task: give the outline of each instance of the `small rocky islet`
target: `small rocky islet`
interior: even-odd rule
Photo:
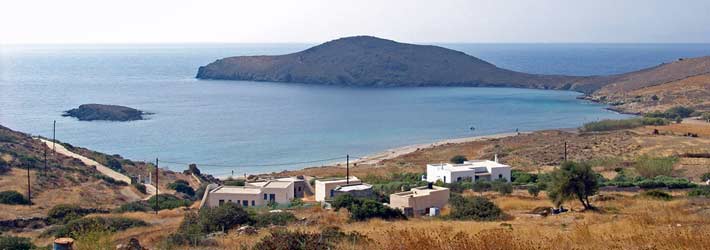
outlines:
[[[74,117],[81,121],[126,121],[145,120],[144,116],[151,114],[137,109],[124,106],[100,104],[84,104],[76,108],[66,111],[62,116]]]

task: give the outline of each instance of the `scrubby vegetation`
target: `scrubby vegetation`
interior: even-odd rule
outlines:
[[[195,190],[191,187],[190,187],[189,183],[183,180],[176,180],[168,185],[168,188],[184,194],[190,197],[195,197]]]
[[[673,165],[678,161],[678,157],[652,157],[645,155],[638,158],[635,163],[634,168],[639,175],[648,178],[652,178],[658,176],[669,176],[673,169]]]
[[[666,192],[664,192],[660,190],[648,190],[641,193],[641,195],[642,197],[646,197],[654,199],[662,200],[666,200],[667,201],[672,199],[673,198],[672,195]]]
[[[504,215],[501,209],[492,202],[486,198],[478,196],[474,197],[463,197],[463,196],[454,194],[451,197],[449,202],[452,210],[448,217],[452,219],[461,220],[491,221],[502,219]]]
[[[53,224],[64,224],[72,220],[78,219],[88,214],[95,213],[104,213],[107,211],[91,208],[83,208],[77,205],[65,204],[60,204],[53,207],[48,211],[47,216],[49,222]]]
[[[559,207],[564,201],[577,198],[585,209],[592,209],[593,207],[589,201],[589,197],[595,194],[598,189],[598,177],[589,164],[573,162],[568,161],[568,162],[563,163],[561,167],[550,174],[551,179],[547,186],[548,196],[555,205],[555,206]]]
[[[181,199],[173,195],[167,194],[159,194],[157,197],[153,196],[146,201],[138,201],[126,203],[115,209],[112,211],[116,213],[133,212],[142,212],[154,210],[166,210],[173,209],[181,207],[187,207],[192,204],[192,200]],[[156,208],[156,198],[159,201]]]
[[[4,236],[0,235],[0,249],[5,250],[27,250],[36,249],[36,247],[31,241],[29,238],[21,237],[8,236]]]
[[[386,176],[382,176],[368,175],[363,178],[363,182],[371,184],[373,186],[373,190],[377,196],[379,201],[388,203],[390,194],[402,191],[403,190],[407,191],[414,187],[423,186],[428,182],[420,180],[423,173],[392,173]]]
[[[254,245],[251,249],[260,250],[299,250],[322,249],[337,249],[338,244],[342,242],[347,242],[351,244],[360,244],[369,242],[369,239],[365,236],[356,232],[352,233],[344,233],[337,227],[325,227],[319,232],[290,231],[286,230],[272,230],[269,234]]]
[[[223,184],[227,186],[245,186],[246,181],[243,179],[232,179],[231,177],[227,179],[226,179]]]
[[[454,164],[461,164],[468,160],[465,156],[461,155],[454,155],[449,161]]]
[[[19,192],[12,190],[7,190],[9,191],[4,191],[0,192],[0,204],[17,205],[24,205],[29,204],[29,200]]]
[[[645,117],[654,118],[663,118],[676,121],[675,120],[689,117],[695,113],[695,110],[692,108],[680,106],[678,106],[670,108],[663,112],[657,111],[644,114]]]
[[[142,220],[119,217],[86,217],[84,218],[74,219],[64,225],[56,226],[45,231],[45,235],[50,235],[56,237],[79,237],[86,233],[95,232],[115,232],[124,230],[135,227],[147,226],[148,224]]]
[[[592,132],[609,131],[623,129],[629,129],[649,125],[665,125],[669,124],[669,121],[663,118],[644,117],[642,118],[636,118],[620,120],[605,120],[594,122],[584,124],[581,130],[585,132]]]
[[[388,207],[379,202],[370,199],[356,198],[348,194],[342,195],[335,198],[332,204],[333,207],[336,211],[342,208],[346,208],[350,213],[350,218],[355,221],[363,221],[372,218],[379,218],[387,220],[402,219],[406,219],[401,210]]]
[[[699,186],[701,187],[697,187],[692,190],[688,192],[688,196],[695,197],[703,197],[710,198],[710,186]]]
[[[278,226],[284,226],[291,222],[296,220],[295,214],[288,212],[269,212],[267,213],[256,214],[252,216],[253,225],[259,227],[263,227],[275,225]]]

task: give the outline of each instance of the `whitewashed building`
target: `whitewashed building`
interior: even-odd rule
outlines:
[[[357,177],[351,176],[347,179],[343,178],[337,178],[320,180],[316,180],[314,184],[315,188],[315,200],[322,202],[327,200],[331,200],[336,194],[335,189],[341,186],[351,185],[356,184],[360,184],[362,183]]]
[[[480,160],[466,161],[461,164],[444,163],[436,164],[427,164],[427,170],[426,177],[423,179],[429,182],[437,182],[439,179],[445,183],[451,183],[469,180],[474,182],[483,180],[490,181],[501,179],[511,182],[511,167],[507,165],[497,162],[497,156],[495,161],[485,160]]]

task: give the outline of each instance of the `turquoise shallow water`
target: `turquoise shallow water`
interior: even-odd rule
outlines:
[[[346,154],[361,156],[404,145],[431,142],[442,139],[535,129],[576,127],[587,121],[625,116],[604,110],[604,106],[577,100],[575,92],[496,88],[401,88],[381,89],[332,87],[292,84],[234,81],[207,81],[194,79],[197,67],[228,55],[275,54],[294,52],[309,46],[304,44],[241,44],[237,45],[197,45],[23,46],[3,47],[0,56],[0,124],[20,131],[51,137],[52,120],[57,120],[57,138],[69,143],[137,160],[153,160],[159,156],[170,169],[181,170],[186,165],[168,162],[197,162],[205,172],[217,175],[268,172],[299,168],[323,163],[279,164],[342,157]],[[574,73],[581,75],[614,73],[646,67],[678,57],[698,56],[709,51],[709,45],[659,45],[642,50],[623,45],[485,45],[456,44],[447,46],[460,49],[505,67],[537,73]],[[100,103],[124,105],[155,113],[148,120],[132,122],[83,122],[60,116],[63,111],[85,103]],[[601,56],[598,50],[614,52],[617,56],[611,59]]]

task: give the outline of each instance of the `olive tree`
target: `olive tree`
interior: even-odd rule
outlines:
[[[585,209],[594,209],[589,200],[589,197],[595,194],[598,190],[597,178],[596,174],[592,169],[590,165],[586,163],[580,163],[568,161],[563,163],[561,167],[550,174],[551,179],[547,189],[549,197],[555,205],[559,207],[565,200],[578,199]]]

